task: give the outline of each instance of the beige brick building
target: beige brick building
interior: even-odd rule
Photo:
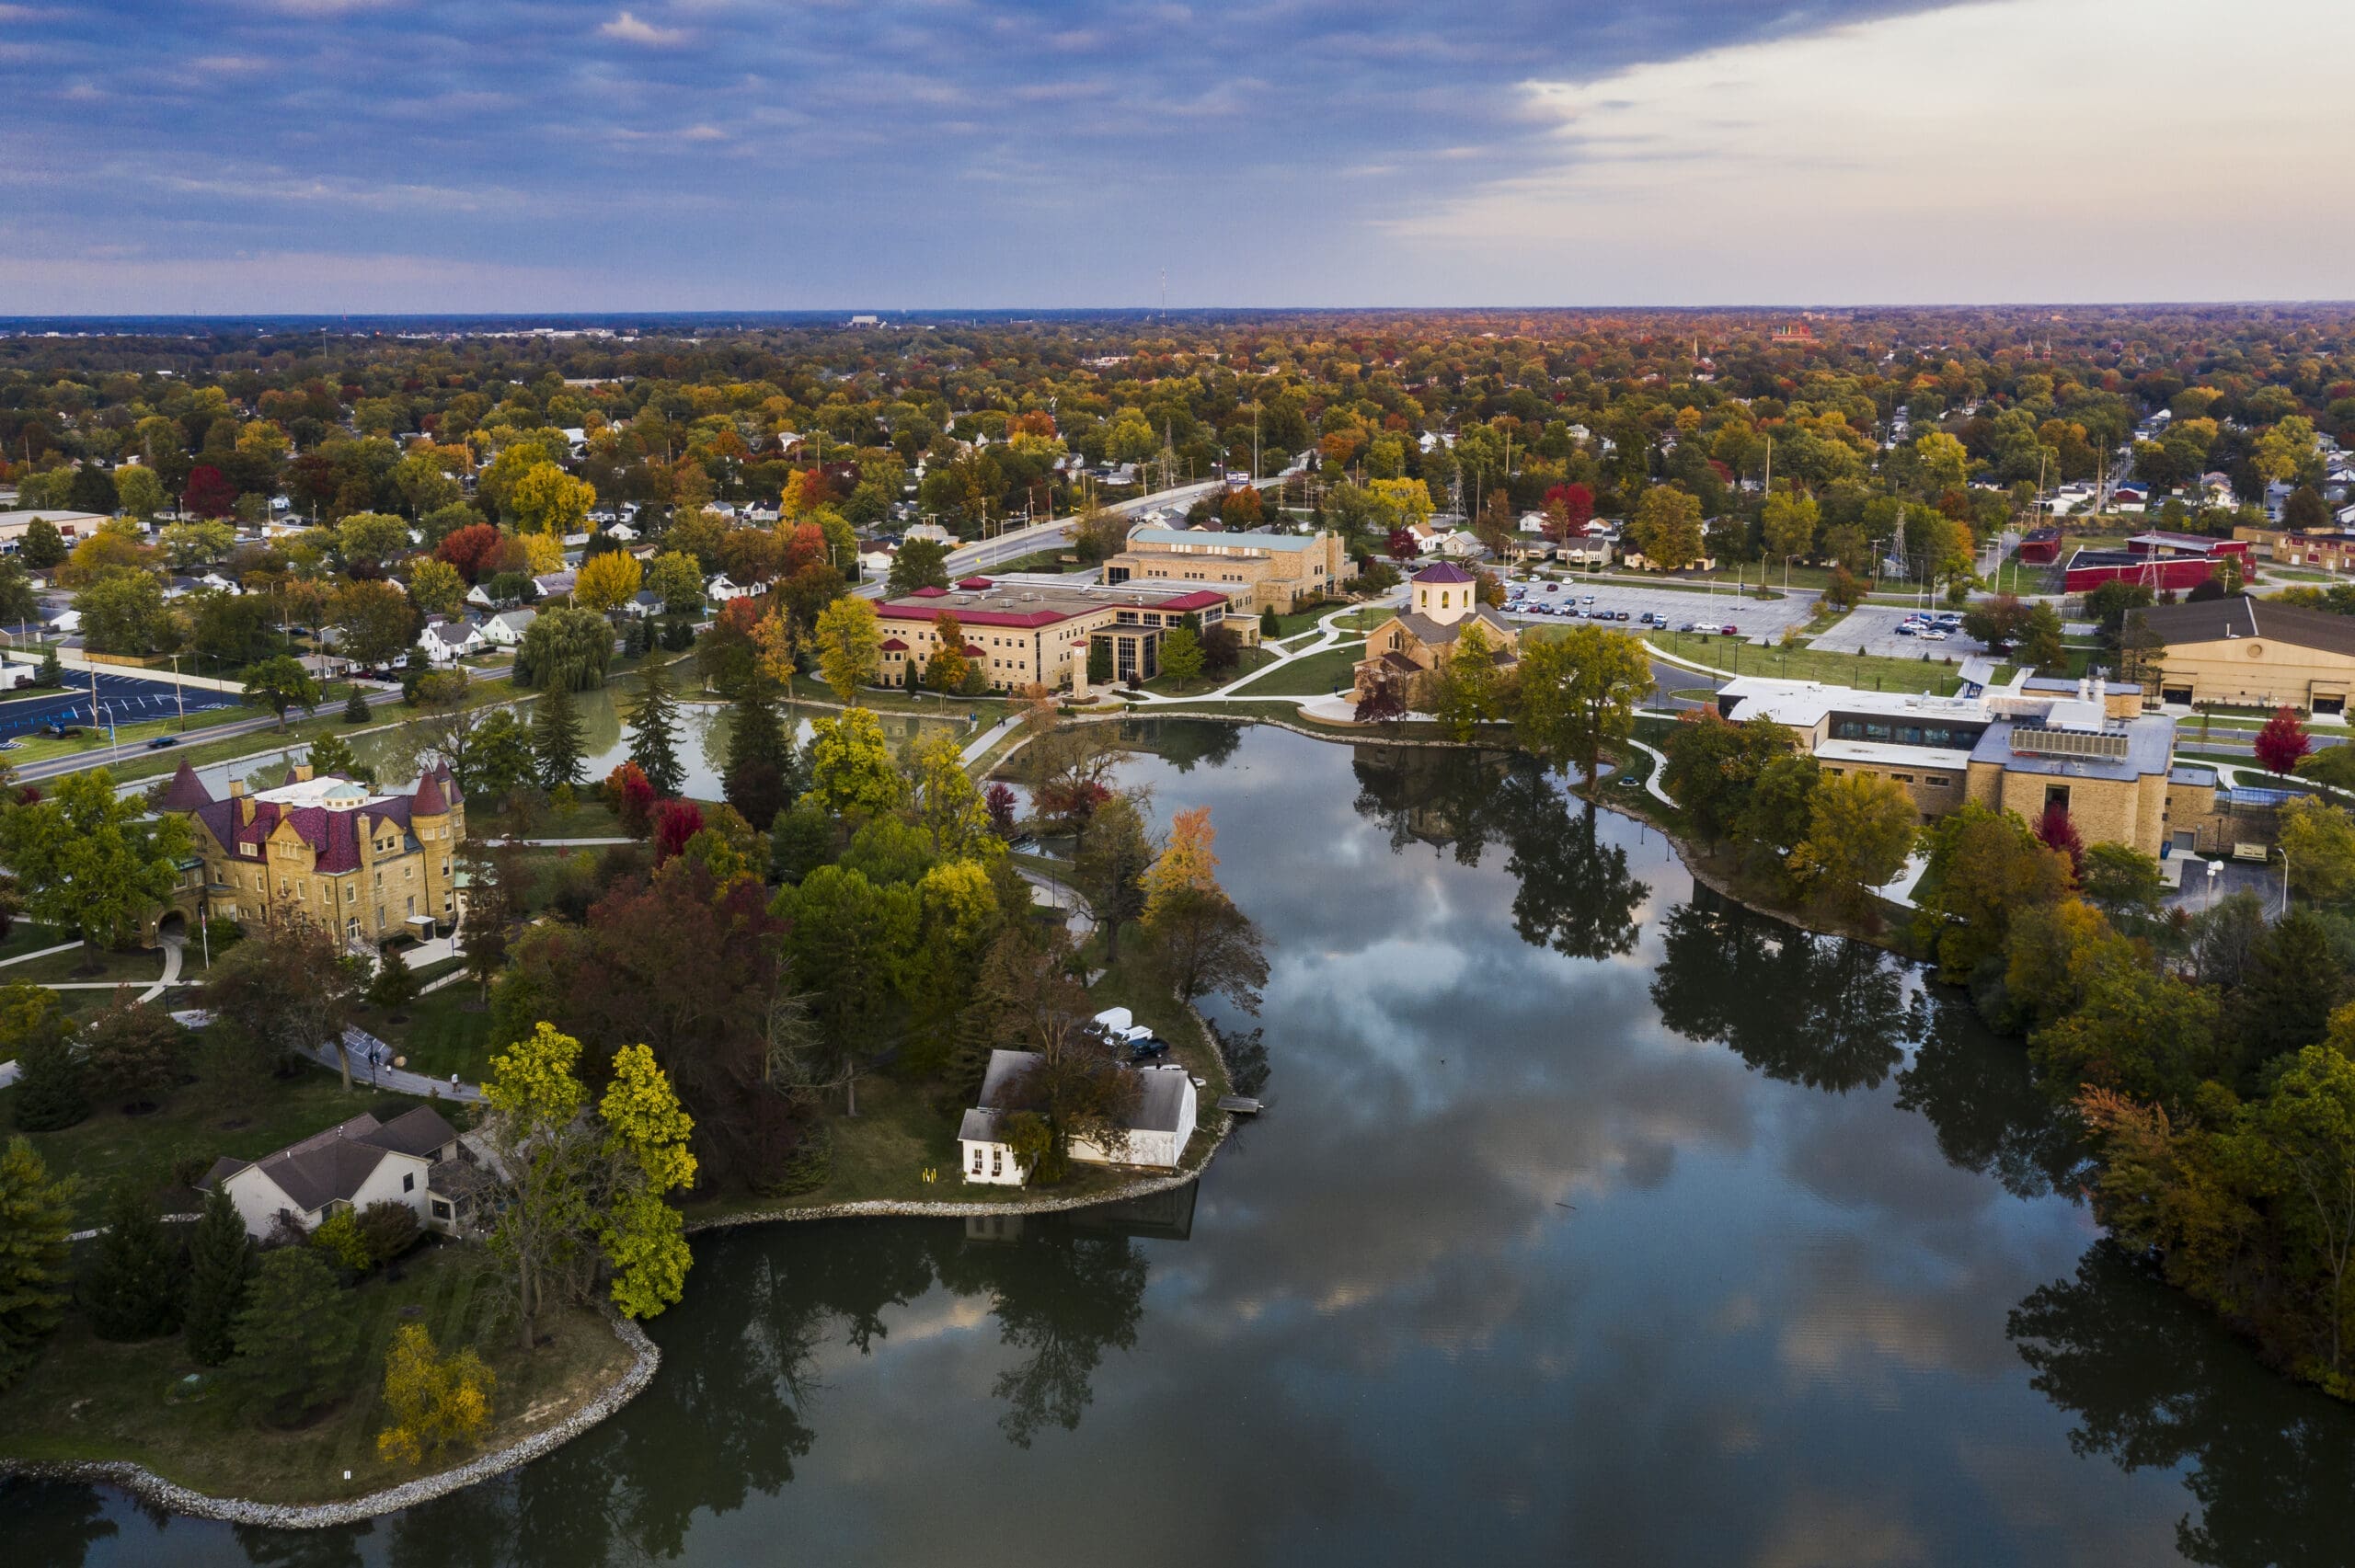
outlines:
[[[1354,688],[1361,702],[1374,686],[1390,681],[1405,684],[1404,697],[1412,706],[1423,694],[1423,681],[1453,648],[1467,627],[1477,625],[1486,635],[1499,665],[1510,668],[1518,662],[1518,632],[1498,612],[1478,602],[1478,581],[1472,573],[1449,562],[1424,567],[1411,579],[1408,609],[1368,633],[1365,657],[1356,665]]]
[[[2120,842],[2156,857],[2164,845],[2208,848],[2175,840],[2170,824],[2181,818],[2187,832],[2213,814],[2216,791],[2213,773],[2173,766],[2174,718],[2142,713],[2140,690],[2050,681],[1952,698],[1855,690],[1808,682],[1743,678],[1729,681],[1717,692],[1718,712],[1737,723],[1762,716],[1789,728],[1827,774],[1868,773],[1887,778],[1906,789],[1925,824],[1970,801],[2016,813],[2033,824],[2056,807],[2066,813],[2085,842]]]
[[[307,767],[293,768],[283,786],[254,793],[233,782],[225,797],[214,798],[184,761],[157,806],[188,817],[204,868],[202,917],[254,922],[272,910],[297,912],[362,944],[447,930],[456,918],[455,853],[465,834],[464,802],[445,766],[422,776],[410,795],[384,795],[336,775],[314,777]]]
[[[2180,705],[2205,704],[2265,708],[2285,705],[2320,715],[2344,714],[2355,678],[2355,618],[2240,596],[2206,601],[2156,606],[2133,613],[2161,645],[2156,683],[2163,704]]]
[[[1158,580],[1210,585],[1226,593],[1238,608],[1255,614],[1269,607],[1286,614],[1298,603],[1321,598],[1355,573],[1338,537],[1327,531],[1312,535],[1142,526],[1131,531],[1126,548],[1105,563],[1105,581],[1109,585]]]
[[[1189,621],[1204,630],[1228,623],[1229,595],[1178,584],[1132,583],[1122,588],[1073,586],[1019,578],[970,578],[948,589],[929,588],[877,606],[883,631],[880,683],[890,686],[917,685],[940,644],[941,617],[953,616],[969,657],[994,691],[1031,684],[1086,692],[1090,650],[1099,642],[1107,649],[1110,681],[1152,680],[1159,671],[1159,644],[1166,631]],[[1255,624],[1238,619],[1230,625],[1246,643],[1258,640]]]

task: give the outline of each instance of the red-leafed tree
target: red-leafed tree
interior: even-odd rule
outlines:
[[[1405,561],[1414,559],[1419,553],[1419,542],[1410,529],[1404,526],[1391,530],[1387,539],[1386,548],[1393,560]]]
[[[661,800],[653,806],[650,820],[658,866],[683,852],[688,841],[706,825],[700,807],[694,801],[675,798]]]
[[[2294,710],[2285,705],[2278,708],[2254,739],[2254,752],[2260,766],[2272,773],[2285,774],[2293,773],[2298,763],[2313,750],[2312,741]]]
[[[625,761],[613,770],[604,784],[607,798],[625,831],[632,837],[644,837],[649,830],[653,808],[659,797],[653,786],[635,761]]]
[[[234,511],[237,495],[236,488],[216,466],[202,464],[191,469],[182,494],[182,509],[208,518],[224,518]]]
[[[435,552],[440,558],[458,570],[470,585],[498,569],[503,538],[498,528],[487,522],[474,524],[455,530],[442,540]]]
[[[1594,500],[1591,489],[1583,484],[1570,483],[1550,486],[1544,498],[1545,534],[1557,544],[1565,544],[1591,520],[1594,514]]]
[[[2073,876],[2081,873],[2085,851],[2083,841],[2065,807],[2056,804],[2048,807],[2037,826],[2036,835],[2047,847],[2065,853],[2070,859]]]

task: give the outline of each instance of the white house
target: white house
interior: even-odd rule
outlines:
[[[862,577],[888,577],[895,554],[895,547],[887,542],[863,545],[857,557]]]
[[[526,608],[508,611],[490,616],[479,627],[484,643],[500,647],[514,647],[520,646],[525,632],[537,615],[536,611]]]
[[[933,523],[918,523],[906,529],[902,536],[903,542],[931,542],[953,546],[958,543],[957,536],[945,527]]]
[[[722,603],[760,592],[757,588],[736,584],[724,572],[707,579],[706,587],[706,599],[715,603]]]
[[[424,1227],[452,1234],[465,1219],[466,1198],[435,1181],[440,1167],[464,1158],[457,1133],[431,1107],[418,1106],[386,1123],[367,1113],[250,1162],[224,1156],[198,1185],[207,1190],[218,1185],[227,1192],[252,1236],[267,1238],[283,1213],[308,1231],[339,1209],[359,1210],[384,1201],[411,1207]]]
[[[486,645],[480,629],[468,623],[438,622],[427,626],[420,635],[419,645],[426,649],[430,662],[438,665],[453,664],[463,658],[481,651]]]
[[[1140,1082],[1139,1102],[1128,1130],[1125,1149],[1116,1154],[1084,1138],[1070,1140],[1070,1158],[1086,1162],[1176,1169],[1197,1126],[1198,1104],[1194,1083],[1185,1069],[1175,1065],[1133,1069]],[[993,1050],[977,1105],[967,1113],[959,1127],[960,1172],[967,1184],[1020,1185],[1028,1180],[1028,1169],[1019,1164],[1004,1134],[1004,1119],[1019,1107],[1011,1104],[1013,1085],[1043,1059],[1036,1052]],[[1138,1032],[1130,1024],[1122,1033],[1132,1036]]]
[[[557,572],[534,577],[532,580],[537,598],[544,599],[566,597],[571,594],[576,585],[577,573],[569,567]]]

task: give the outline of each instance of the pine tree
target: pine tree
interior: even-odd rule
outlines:
[[[151,1339],[176,1331],[180,1320],[185,1263],[180,1252],[150,1204],[135,1186],[126,1180],[110,1190],[90,1266],[77,1282],[76,1298],[94,1332],[103,1340],[130,1341]]]
[[[355,682],[350,688],[349,697],[343,712],[343,721],[349,725],[359,725],[368,722],[373,714],[362,689]]]
[[[388,1013],[396,1013],[419,996],[419,984],[414,971],[399,954],[387,952],[383,956],[367,991],[367,1001],[371,1006]]]
[[[684,772],[677,752],[679,721],[677,705],[664,664],[656,660],[644,667],[641,697],[631,719],[631,735],[628,755],[661,797],[678,797],[684,786]]]
[[[583,754],[586,747],[581,724],[570,692],[560,685],[554,685],[538,701],[534,715],[532,744],[541,785],[549,790],[580,784],[584,776]]]
[[[59,1327],[67,1299],[68,1231],[74,1186],[69,1180],[51,1180],[46,1165],[26,1139],[17,1137],[0,1150],[0,1390],[11,1385],[34,1360],[40,1340]]]
[[[335,1275],[319,1250],[309,1246],[289,1246],[264,1253],[233,1327],[236,1372],[256,1398],[281,1422],[291,1422],[316,1403],[328,1378],[349,1361],[354,1337],[351,1313],[340,1309]]]
[[[35,684],[42,689],[54,689],[63,684],[63,671],[58,648],[54,644],[44,647],[42,658],[37,671]]]
[[[46,1028],[33,1031],[20,1046],[18,1055],[20,1075],[14,1096],[14,1121],[19,1130],[33,1132],[56,1131],[77,1124],[90,1113],[84,1068],[61,1030]]]
[[[764,682],[757,678],[747,682],[733,709],[723,787],[725,799],[751,823],[771,822],[799,792],[796,751],[786,738],[775,704]]]
[[[233,1330],[236,1318],[243,1308],[253,1264],[253,1247],[243,1219],[223,1187],[216,1185],[210,1194],[190,1244],[190,1266],[183,1331],[192,1357],[202,1366],[225,1365],[234,1352]]]

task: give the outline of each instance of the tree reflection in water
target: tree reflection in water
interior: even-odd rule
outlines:
[[[1774,1079],[1839,1093],[1878,1088],[1925,1025],[1926,1008],[1919,995],[1909,998],[1905,971],[1880,950],[1855,941],[1818,936],[1756,916],[1700,888],[1690,902],[1669,912],[1663,922],[1664,955],[1650,992],[1664,1023],[1691,1039],[1722,1041],[1753,1069]]]
[[[2073,1277],[2032,1291],[2010,1315],[2006,1331],[2034,1374],[2032,1385],[2079,1422],[2070,1442],[2079,1455],[2105,1454],[2127,1470],[2190,1465],[2184,1484],[2200,1504],[2200,1516],[2177,1521],[2177,1547],[2188,1561],[2231,1568],[2342,1564],[2349,1560],[2349,1507],[2355,1495],[2355,1412],[2315,1391],[2290,1385],[2269,1371],[2187,1297],[2164,1286],[2154,1271],[2106,1242],[2086,1252]]]
[[[2090,1154],[2072,1119],[2060,1114],[2028,1070],[2022,1043],[1995,1036],[1982,1024],[1962,994],[1947,990],[1928,997],[1928,1026],[1919,1034],[1913,1059],[1897,1077],[1897,1105],[1921,1114],[1932,1124],[1942,1155],[1959,1168],[1990,1175],[2014,1195],[2025,1198],[2054,1195],[2077,1203],[2090,1176]]]
[[[1601,958],[1628,953],[1637,937],[1636,913],[1649,888],[1629,874],[1625,850],[1599,840],[1595,808],[1567,795],[1530,759],[1508,753],[1428,747],[1359,747],[1353,752],[1357,814],[1384,826],[1394,853],[1419,842],[1451,852],[1456,863],[1476,867],[1489,845],[1508,850],[1507,871],[1518,881],[1512,905],[1516,933],[1526,942],[1577,958]]]
[[[873,1355],[889,1342],[888,1309],[913,1304],[935,1288],[991,1300],[1001,1341],[1020,1357],[997,1377],[998,1426],[1008,1441],[1025,1448],[1045,1428],[1076,1429],[1092,1398],[1092,1377],[1107,1354],[1134,1346],[1148,1273],[1147,1260],[1128,1236],[1089,1231],[1049,1219],[1033,1219],[999,1242],[970,1241],[957,1223],[819,1224],[725,1240],[702,1250],[695,1293],[656,1326],[665,1356],[661,1373],[631,1406],[628,1416],[504,1479],[415,1509],[392,1520],[388,1561],[397,1566],[545,1563],[583,1568],[679,1556],[697,1512],[724,1515],[784,1487],[814,1445],[824,1391],[813,1369],[829,1342]],[[254,1531],[246,1545],[257,1562],[332,1564],[358,1562],[355,1530],[295,1534]]]

